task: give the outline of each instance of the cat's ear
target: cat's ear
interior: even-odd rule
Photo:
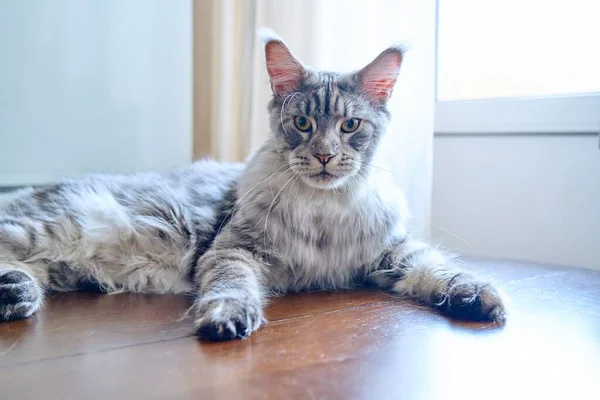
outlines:
[[[278,96],[285,96],[296,91],[299,87],[307,72],[303,66],[293,55],[282,39],[277,36],[274,32],[268,29],[263,29],[259,33],[263,40],[265,47],[265,53],[267,70],[270,78],[271,87],[274,94]]]
[[[391,95],[399,73],[404,54],[404,50],[398,46],[388,48],[384,51],[369,64],[357,73],[357,79],[360,91],[371,101],[377,104],[381,104],[387,102]]]

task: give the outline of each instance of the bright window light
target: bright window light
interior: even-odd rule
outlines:
[[[600,92],[600,0],[439,0],[438,27],[438,59],[437,100],[444,101],[521,97],[574,95]]]

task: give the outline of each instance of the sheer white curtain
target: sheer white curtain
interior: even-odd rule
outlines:
[[[340,71],[348,71],[364,66],[388,46],[399,41],[409,48],[402,69],[399,80],[389,105],[393,118],[375,165],[391,172],[376,169],[376,173],[389,174],[407,193],[413,216],[412,226],[417,235],[425,237],[429,236],[431,196],[434,95],[435,19],[435,0],[412,1],[408,0],[217,0],[211,1],[196,0],[195,11],[196,91],[195,119],[196,156],[208,153],[220,159],[234,161],[243,159],[249,151],[256,149],[269,133],[266,105],[271,94],[265,67],[262,46],[255,37],[256,26],[268,26],[274,29],[288,44],[299,59],[316,68]],[[207,48],[211,50],[200,58],[199,52]],[[199,7],[209,10],[199,15]],[[210,94],[197,92],[206,88]],[[207,61],[206,54],[212,55],[211,61]],[[200,27],[199,20],[206,21]]]

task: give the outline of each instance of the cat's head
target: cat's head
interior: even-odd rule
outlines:
[[[353,177],[365,176],[380,138],[386,130],[389,119],[389,113],[386,107],[397,79],[403,57],[403,51],[398,47],[391,47],[385,50],[369,64],[357,72],[345,74],[317,71],[303,65],[292,53],[282,40],[272,33],[264,34],[266,64],[274,97],[269,104],[271,130],[275,135],[277,146],[294,173],[310,186],[322,189],[332,189],[351,182]]]

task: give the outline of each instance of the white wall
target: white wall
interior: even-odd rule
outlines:
[[[590,135],[506,136],[463,136],[437,135],[434,141],[434,167],[432,229],[434,240],[451,249],[465,254],[538,261],[600,269],[600,153],[598,137]]]
[[[35,1],[7,0],[0,3],[0,186],[45,183],[66,175],[77,175],[90,172],[130,172],[151,169],[162,170],[187,163],[191,160],[191,1],[129,0],[107,0]]]

